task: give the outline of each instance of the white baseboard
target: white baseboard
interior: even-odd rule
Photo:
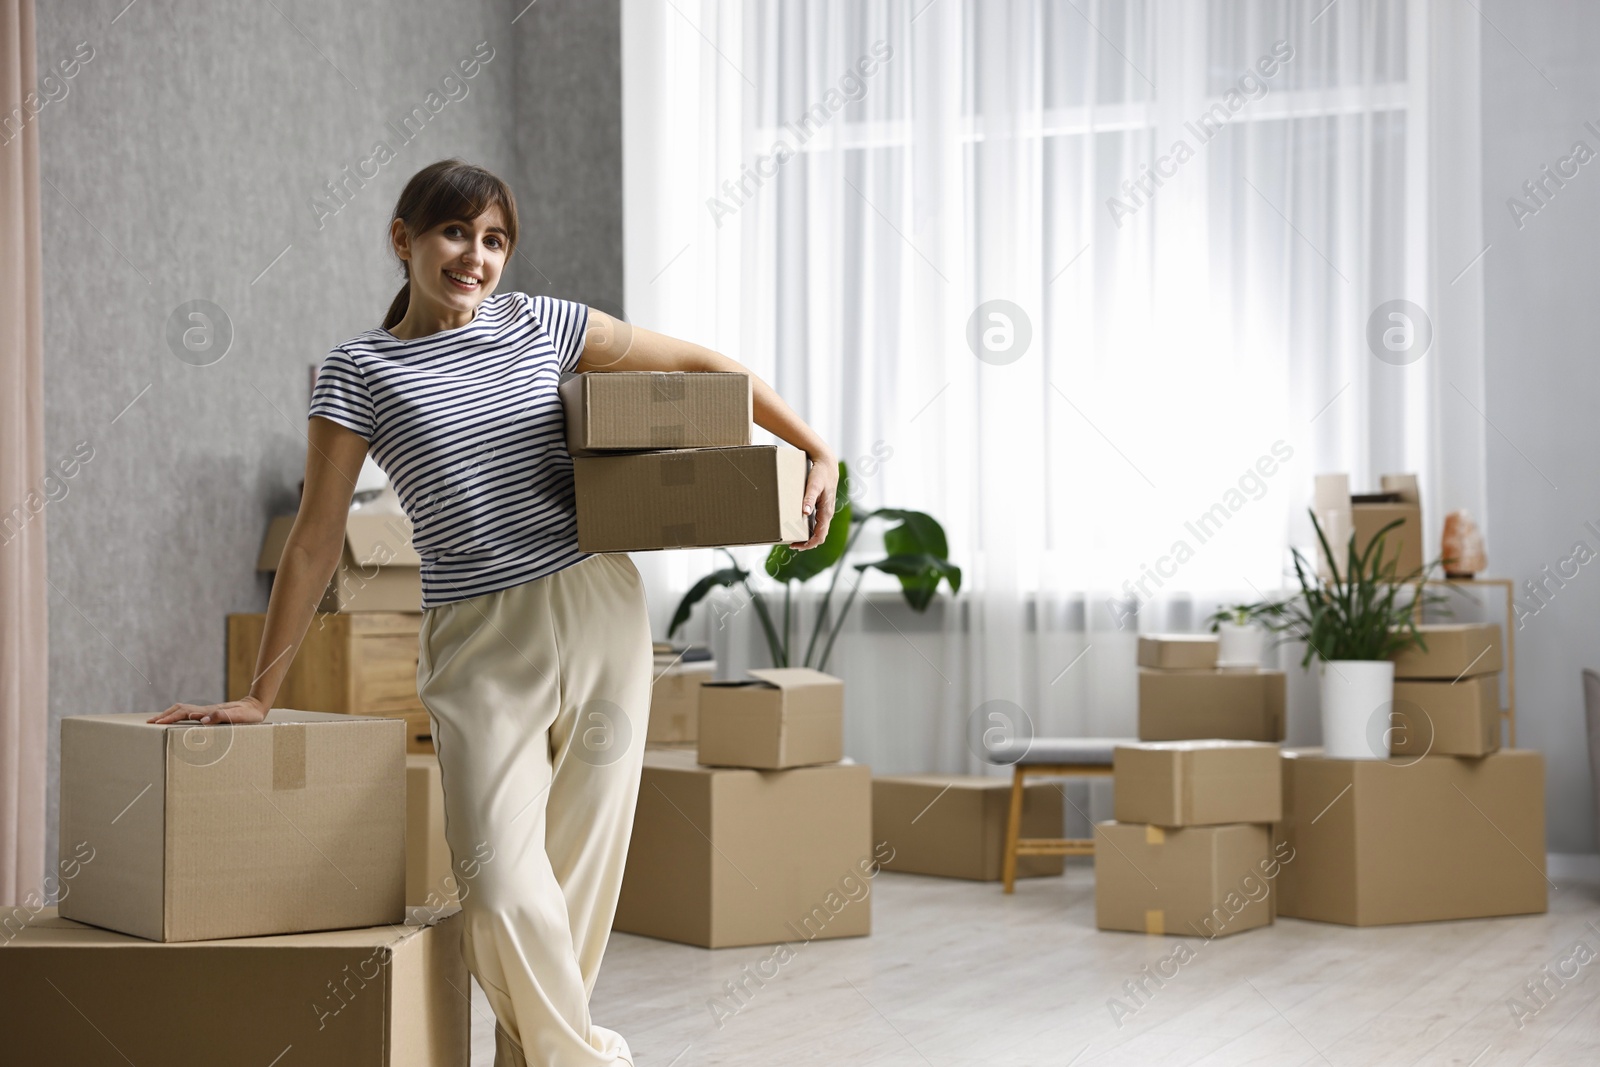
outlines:
[[[1600,881],[1600,854],[1576,854],[1548,853],[1547,858],[1547,872],[1550,877],[1574,878]]]

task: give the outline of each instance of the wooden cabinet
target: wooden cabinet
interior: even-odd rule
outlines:
[[[408,752],[433,752],[431,724],[415,689],[421,612],[318,613],[313,617],[295,659],[277,694],[275,706],[302,710],[401,717],[408,721]],[[249,692],[265,625],[265,614],[238,613],[227,616],[227,700],[240,699]]]

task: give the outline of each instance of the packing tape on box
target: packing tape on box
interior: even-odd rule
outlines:
[[[1158,826],[1147,825],[1145,828],[1145,843],[1148,845],[1162,845],[1165,841],[1165,833],[1164,829]]]
[[[696,480],[696,469],[695,458],[689,454],[675,454],[661,457],[658,463],[658,485],[669,486],[694,485]]]
[[[679,447],[687,444],[687,433],[686,428],[680,425],[653,425],[650,429],[650,438],[652,447],[659,448]]]
[[[1144,922],[1145,933],[1153,935],[1165,935],[1164,910],[1146,910]]]
[[[695,545],[697,539],[696,535],[697,529],[696,524],[692,523],[664,525],[660,528],[659,544],[666,547]]]
[[[682,400],[684,396],[685,380],[685,375],[681,373],[665,372],[652,372],[653,394],[653,400],[668,402]]]
[[[273,790],[304,789],[306,782],[306,725],[302,723],[282,723],[272,726],[273,750]]]

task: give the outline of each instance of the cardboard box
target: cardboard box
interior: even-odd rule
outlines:
[[[973,775],[903,775],[872,778],[873,841],[890,845],[893,857],[882,860],[884,870],[993,882],[1002,880],[1005,836],[1011,795],[1011,778]],[[1035,781],[1024,788],[1021,838],[1062,838],[1065,833],[1063,795],[1052,781]],[[1062,875],[1066,857],[1058,856],[1018,856],[1017,878]]]
[[[469,983],[461,948],[462,912],[412,909],[398,925],[168,945],[68,921],[48,907],[32,915],[18,908],[6,920],[0,952],[0,1024],[7,1063],[113,1067],[129,1065],[273,1064],[303,1067],[420,1067],[468,1063],[470,1039]]]
[[[421,603],[420,557],[413,548],[411,522],[402,514],[353,512],[347,516],[343,552],[317,609],[324,612],[419,612]],[[269,525],[257,562],[257,572],[276,572],[296,515],[274,517]]]
[[[655,658],[655,676],[652,686],[650,711],[646,739],[647,743],[677,743],[696,742],[698,737],[700,686],[714,678],[716,661],[704,660],[685,662],[674,657],[657,654]]]
[[[390,713],[376,713],[371,717],[380,717],[397,719],[405,723],[406,730],[406,750],[407,754],[432,755],[436,752],[433,740],[431,717],[426,710]]]
[[[1138,823],[1169,827],[1239,823],[1273,823],[1281,819],[1281,755],[1277,745],[1258,742],[1215,740],[1189,740],[1119,745],[1114,752],[1114,819],[1120,823]]]
[[[749,670],[750,679],[704,682],[700,688],[698,761],[706,765],[774,769],[839,761],[843,756],[843,680],[808,668],[775,668]]]
[[[1268,827],[1257,823],[1165,829],[1147,825],[1104,822],[1096,825],[1095,874],[1096,925],[1099,929],[1209,938],[1227,936],[1273,923],[1270,898],[1278,868],[1272,854]]]
[[[1501,630],[1498,623],[1469,623],[1465,624],[1421,624],[1418,628],[1428,646],[1426,651],[1413,647],[1394,657],[1396,679],[1431,679],[1451,681],[1461,678],[1499,672],[1503,668]]]
[[[1390,734],[1391,756],[1450,755],[1478,757],[1500,749],[1502,715],[1499,697],[1499,674],[1483,674],[1453,682],[1438,680],[1408,680],[1395,682]]]
[[[423,711],[416,687],[421,611],[400,612],[318,613],[313,617],[274,700],[279,704],[316,711],[365,714]],[[227,616],[227,700],[237,700],[247,695],[254,678],[266,620],[265,613],[235,613]]]
[[[1283,671],[1254,671],[1226,670],[1173,672],[1140,668],[1139,673],[1139,717],[1138,736],[1141,741],[1222,739],[1276,742],[1285,738],[1286,677]]]
[[[1349,539],[1355,534],[1357,552],[1364,551],[1378,532],[1390,522],[1399,519],[1403,523],[1385,535],[1384,562],[1394,562],[1396,577],[1402,579],[1420,570],[1424,559],[1421,507],[1417,477],[1413,474],[1384,474],[1380,480],[1381,492],[1399,497],[1393,503],[1357,502],[1350,495],[1348,474],[1323,474],[1315,477],[1314,508],[1333,552],[1341,575],[1347,571]],[[1326,579],[1332,575],[1320,543],[1317,547],[1320,575]]]
[[[76,716],[61,720],[59,855],[89,854],[59,905],[62,917],[158,941],[175,942],[366,926],[404,922],[406,782],[403,723],[389,719],[272,709],[263,723],[244,725],[150,724],[146,713]]]
[[[871,837],[871,769],[861,764],[832,764],[775,771],[706,767],[687,751],[647,750],[614,930],[712,948],[790,942],[870,934],[871,878],[877,866]]]
[[[589,553],[798,542],[810,537],[810,520],[801,510],[809,462],[803,451],[784,445],[751,446],[573,457],[580,550]]]
[[[559,386],[565,416],[568,448],[574,455],[597,450],[701,448],[750,445],[754,398],[749,374],[737,372],[602,372],[578,374]]]
[[[1218,664],[1219,638],[1214,635],[1169,634],[1165,635],[1141,635],[1138,641],[1138,666],[1160,669],[1215,669]]]
[[[459,905],[459,885],[455,876],[451,852],[445,833],[444,797],[439,763],[435,755],[408,754],[406,760],[406,902],[408,906],[446,907]]]
[[[1478,759],[1438,756],[1387,760],[1336,760],[1305,752],[1284,753],[1284,817],[1276,835],[1291,848],[1280,879],[1280,915],[1360,926],[1538,913],[1547,911],[1543,756],[1534,750],[1508,749]]]

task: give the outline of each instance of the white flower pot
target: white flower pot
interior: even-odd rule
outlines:
[[[1329,758],[1348,759],[1388,759],[1389,715],[1393,703],[1394,665],[1392,661],[1338,660],[1321,663],[1320,692],[1324,755]]]
[[[1229,622],[1219,622],[1218,627],[1219,644],[1218,657],[1218,667],[1224,669],[1259,669],[1262,663],[1266,633],[1263,628],[1249,624],[1241,625]]]

